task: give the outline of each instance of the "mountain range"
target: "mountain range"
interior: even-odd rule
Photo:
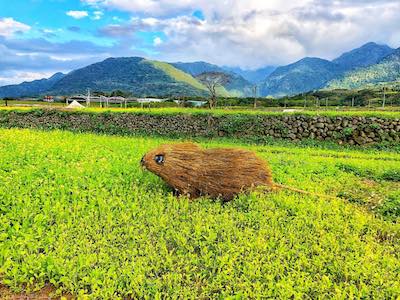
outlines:
[[[345,89],[354,89],[362,87],[366,87],[380,84],[384,84],[394,82],[400,82],[400,48],[395,50],[389,55],[379,60],[376,64],[372,64],[363,68],[357,69],[346,73],[338,78],[331,81],[327,84],[327,88],[332,89],[336,89],[340,88]]]
[[[219,93],[224,96],[252,96],[254,86],[258,86],[260,96],[278,96],[292,95],[319,89],[355,89],[377,84],[400,81],[400,48],[395,50],[386,45],[381,45],[374,43],[367,43],[359,48],[349,51],[330,61],[321,58],[307,57],[289,65],[278,67],[269,66],[256,70],[244,70],[237,68],[219,66],[205,62],[196,62],[188,63],[182,62],[172,63],[150,60],[138,57],[109,58],[105,60],[73,71],[67,74],[57,73],[49,78],[19,84],[0,87],[0,97],[15,97],[49,95],[69,95],[83,93],[89,88],[93,91],[110,92],[116,90],[120,90],[131,93],[136,96],[207,96],[207,89],[200,79],[202,74],[211,72],[223,74],[230,79],[219,89]]]
[[[281,96],[290,95],[312,90],[319,89],[327,82],[334,78],[341,72],[341,67],[327,60],[307,57],[295,63],[282,67],[277,68],[274,72],[270,74],[264,82],[260,86],[261,94],[266,95]]]
[[[263,95],[281,96],[292,95],[319,89],[330,88],[360,88],[365,86],[366,80],[362,81],[358,78],[368,77],[369,69],[379,65],[385,60],[388,62],[377,71],[377,78],[382,77],[385,72],[396,73],[396,69],[392,70],[392,62],[394,57],[391,55],[397,51],[385,45],[379,45],[375,43],[367,43],[361,47],[345,53],[339,57],[331,61],[318,58],[305,58],[295,63],[278,68],[268,76],[264,82],[260,85]],[[386,81],[391,81],[395,76],[383,78]]]

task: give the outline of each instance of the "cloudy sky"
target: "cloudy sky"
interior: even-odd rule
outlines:
[[[371,41],[396,47],[400,47],[400,0],[201,0],[18,0],[12,1],[0,0],[0,85],[15,83],[46,77],[58,71],[66,72],[112,56],[138,56],[169,61],[195,61],[202,60],[221,65],[238,66],[251,69],[268,65],[280,65],[290,63],[307,56],[315,56],[331,59],[346,51]]]

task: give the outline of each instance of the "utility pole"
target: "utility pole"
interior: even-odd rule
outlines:
[[[256,84],[253,88],[254,98],[254,109],[258,108],[257,107],[257,86]]]
[[[383,89],[383,99],[382,108],[385,108],[386,96],[386,91],[384,86]]]
[[[354,100],[355,100],[353,95],[352,99],[351,106],[354,107]]]
[[[304,108],[308,107],[307,106],[307,93],[304,97]]]
[[[86,102],[88,108],[89,106],[90,108],[90,90],[88,87],[87,94],[87,102],[86,100],[87,104]]]

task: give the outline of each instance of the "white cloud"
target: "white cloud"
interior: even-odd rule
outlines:
[[[93,18],[91,19],[96,20],[100,20],[104,14],[102,11],[97,11],[93,12]]]
[[[12,18],[8,17],[10,18],[4,18],[0,19],[0,36],[7,37],[12,37],[15,33],[28,31],[32,28],[30,26],[23,23],[17,21]]]
[[[199,0],[89,0],[100,6],[128,11],[137,16],[129,23],[113,29],[123,33],[128,30],[132,33],[137,30],[153,32],[162,31],[165,35],[162,45],[158,45],[161,60],[204,60],[219,64],[234,65],[238,64],[244,67],[257,67],[269,64],[277,65],[289,63],[306,56],[317,56],[325,58],[333,58],[341,53],[370,41],[389,44],[393,47],[399,47],[400,26],[400,1],[396,0],[301,0],[285,1],[284,6],[281,0],[223,0],[219,1]],[[191,16],[194,10],[201,10],[205,18],[204,22]]]
[[[86,11],[71,11],[73,10],[66,12],[66,16],[67,15],[73,18],[78,19],[84,18],[88,16],[88,12]]]
[[[163,42],[161,38],[160,37],[156,37],[155,39],[154,37],[153,44],[154,46],[158,46],[162,44]]]
[[[145,13],[154,15],[158,16],[160,15],[164,15],[168,13],[179,12],[188,8],[195,4],[196,0],[162,0],[160,1],[154,0],[93,0],[80,0],[86,3],[95,7],[108,7],[126,11],[134,13]]]
[[[48,78],[54,74],[54,72],[42,72],[16,71],[12,71],[12,72],[8,71],[7,74],[2,74],[4,73],[0,72],[0,86],[8,85],[13,84],[17,84],[21,83],[25,81],[31,81],[44,78]]]

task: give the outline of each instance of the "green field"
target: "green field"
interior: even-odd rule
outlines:
[[[160,179],[140,168],[139,161],[143,154],[160,144],[172,141],[159,138],[120,137],[55,131],[47,132],[13,129],[0,129],[0,282],[15,291],[38,289],[50,284],[60,293],[69,293],[92,299],[153,298],[222,298],[241,299],[254,298],[315,299],[319,298],[352,299],[356,298],[395,299],[400,296],[400,153],[373,150],[330,150],[317,147],[284,146],[274,145],[261,146],[241,145],[234,141],[199,141],[206,147],[229,146],[253,149],[263,158],[269,161],[277,182],[316,193],[343,197],[335,200],[284,191],[243,195],[228,204],[204,198],[190,203],[186,198],[176,198]]]
[[[210,109],[196,108],[165,107],[124,108],[112,107],[114,108],[102,108],[96,107],[97,103],[88,108],[82,109],[72,109],[68,111],[82,112],[101,113],[107,112],[114,113],[126,113],[149,114],[155,115],[178,114],[194,114],[217,115],[221,116],[228,115],[268,115],[272,116],[291,115],[322,116],[328,116],[332,117],[339,116],[352,116],[371,117],[394,118],[400,118],[400,111],[395,108],[379,109],[324,109],[315,110],[309,109],[305,110],[299,107],[297,112],[283,112],[283,108],[253,109],[243,109],[243,107],[220,108],[211,110]],[[13,101],[9,107],[0,106],[0,111],[25,111],[42,110],[47,108],[58,109],[64,109],[65,104],[57,103],[49,104],[47,103],[42,106],[13,106],[19,101]]]

